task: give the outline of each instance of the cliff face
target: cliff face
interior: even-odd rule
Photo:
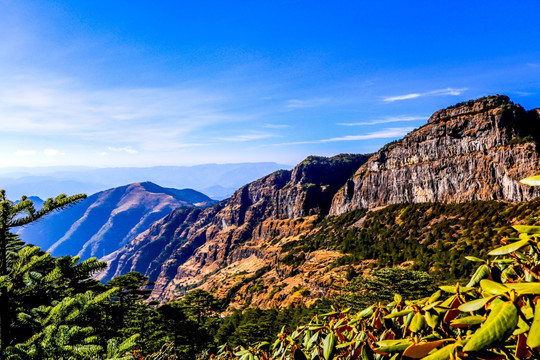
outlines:
[[[317,157],[309,157],[291,171],[278,171],[247,185],[236,191],[231,198],[205,210],[195,213],[180,209],[151,226],[149,230],[141,234],[125,247],[105,258],[110,264],[108,270],[100,275],[100,279],[107,280],[114,276],[134,270],[139,271],[149,276],[151,280],[156,282],[152,296],[161,300],[171,300],[185,289],[200,284],[210,274],[239,260],[247,258],[253,255],[262,259],[266,256],[259,247],[258,241],[274,237],[281,230],[268,224],[274,221],[303,217],[308,215],[325,216],[329,211],[332,198],[359,166],[368,159],[365,155],[339,155],[331,158]],[[249,267],[249,273],[267,265],[267,261],[263,260]],[[258,244],[252,248],[248,241],[254,241]],[[270,250],[268,257],[274,258],[275,252]]]
[[[489,200],[526,201],[538,196],[539,191],[520,184],[517,180],[539,172],[539,159],[535,144],[525,138],[540,126],[536,111],[527,113],[521,106],[512,104],[506,96],[494,96],[438,111],[430,117],[428,124],[413,132],[400,141],[383,148],[362,165],[333,200],[330,215],[336,215],[358,208],[370,208],[398,203],[437,202],[449,203],[476,200]]]
[[[540,191],[519,184],[518,179],[540,172],[540,163],[534,138],[539,139],[540,111],[527,111],[504,96],[494,96],[464,103],[436,112],[422,128],[414,131],[398,142],[387,145],[374,155],[340,155],[332,158],[310,157],[290,171],[278,171],[241,188],[229,199],[207,209],[179,209],[153,225],[124,247],[106,258],[111,267],[100,276],[104,280],[134,270],[142,272],[156,282],[151,298],[161,301],[170,301],[197,287],[208,290],[236,304],[265,306],[286,305],[299,301],[306,302],[304,287],[308,284],[312,298],[320,296],[342,280],[329,265],[343,255],[336,251],[312,248],[316,251],[291,253],[295,245],[308,239],[322,218],[328,215],[344,214],[357,208],[370,209],[396,203],[438,202],[457,203],[478,200],[525,201],[538,196]],[[263,289],[256,298],[249,289],[256,285]]]

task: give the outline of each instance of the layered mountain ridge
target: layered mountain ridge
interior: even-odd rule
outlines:
[[[536,148],[532,142],[524,141],[527,136],[537,136],[538,111],[526,112],[521,106],[515,105],[505,96],[493,96],[438,111],[431,116],[426,125],[409,134],[403,139],[382,149],[360,168],[333,200],[331,214],[336,215],[358,208],[370,208],[397,203],[439,202],[448,203],[478,200],[495,200],[522,201],[532,200],[537,194],[533,189],[522,186],[516,181],[537,167],[538,159]]]
[[[122,248],[106,258],[111,267],[100,276],[105,279],[134,270],[147,274],[156,283],[151,298],[161,301],[173,300],[191,288],[200,287],[232,300],[249,289],[246,283],[265,278],[264,287],[269,293],[252,301],[251,305],[272,306],[277,304],[269,300],[279,293],[280,305],[287,305],[298,287],[309,285],[310,297],[317,297],[339,278],[328,266],[344,255],[332,249],[319,249],[303,255],[301,272],[284,264],[285,249],[304,239],[324,217],[341,215],[360,208],[372,209],[392,204],[429,202],[460,203],[475,200],[501,200],[513,202],[532,200],[539,195],[540,191],[520,184],[519,179],[540,172],[540,160],[535,141],[538,137],[540,118],[538,110],[527,111],[500,94],[460,104],[434,113],[426,125],[408,134],[404,139],[388,145],[373,155],[340,155],[331,158],[309,157],[290,171],[278,171],[242,187],[232,197],[206,209],[179,209],[157,222]]]
[[[203,194],[191,189],[185,189],[181,190],[161,187],[151,182],[142,182],[114,188],[97,193],[61,212],[54,213],[38,222],[22,228],[18,233],[25,241],[39,246],[55,255],[80,255],[83,259],[93,256],[102,257],[118,249],[138,234],[146,230],[153,223],[180,207],[206,207],[216,202]]]

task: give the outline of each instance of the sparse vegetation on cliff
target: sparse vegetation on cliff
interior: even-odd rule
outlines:
[[[415,299],[403,297],[396,288],[396,294],[389,300],[390,294],[373,299],[373,303],[359,312],[337,308],[328,313],[316,316],[307,324],[299,327],[293,332],[283,329],[272,344],[267,342],[235,347],[222,346],[214,358],[221,359],[340,359],[422,359],[436,360],[459,359],[536,359],[540,357],[540,236],[540,226],[514,225],[514,229],[520,236],[506,237],[499,246],[491,250],[484,259],[467,255],[467,260],[477,266],[469,282],[441,287],[432,293]],[[389,288],[383,282],[371,282],[367,290],[384,291]],[[422,281],[422,276],[413,278],[414,283],[408,284],[414,289],[420,289],[418,280]],[[387,279],[393,276],[390,271],[381,278]]]

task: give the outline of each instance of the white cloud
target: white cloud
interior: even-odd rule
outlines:
[[[422,93],[412,93],[403,95],[386,97],[383,98],[383,102],[388,102],[386,103],[405,100],[413,99],[426,96],[458,96],[468,89],[466,88],[446,88],[444,89],[440,89]]]
[[[173,151],[184,146],[188,136],[206,127],[237,123],[251,119],[251,115],[239,110],[229,94],[208,90],[201,85],[154,88],[129,88],[93,89],[71,79],[32,74],[22,75],[8,75],[0,70],[0,75],[3,85],[0,89],[0,124],[3,134],[8,134],[41,137],[53,136],[74,139],[80,143],[86,142],[113,143],[132,143],[136,149]]]
[[[325,139],[306,141],[293,142],[274,144],[269,146],[295,145],[310,144],[324,143],[346,141],[357,141],[384,138],[399,138],[404,136],[416,128],[410,127],[406,127],[404,128],[389,128],[367,134],[357,135],[349,135],[341,137],[337,137]]]
[[[60,150],[56,149],[45,149],[43,152],[44,155],[48,156],[52,156],[65,155],[65,153],[62,153]]]
[[[453,96],[457,96],[462,95],[460,94],[468,89],[466,88],[445,88],[447,89],[443,89],[431,91],[423,94],[425,96],[433,95],[440,96],[445,96],[449,95]]]
[[[337,137],[324,140],[321,140],[321,142],[350,141],[367,140],[371,139],[386,138],[396,138],[404,136],[415,129],[412,127],[408,127],[406,128],[391,128],[363,135],[349,135],[341,137]]]
[[[108,147],[108,150],[114,152],[124,152],[130,154],[136,154],[139,152],[130,146],[126,146],[128,147]]]
[[[265,124],[264,127],[272,129],[278,129],[289,128],[292,126],[285,124]]]
[[[241,134],[228,137],[221,137],[217,138],[218,140],[232,142],[243,142],[250,141],[259,140],[267,138],[274,137],[275,135],[267,133],[250,133],[246,134]]]
[[[13,153],[17,156],[25,157],[26,156],[34,156],[38,153],[34,150],[17,150]]]
[[[395,117],[389,117],[387,118],[368,121],[363,122],[347,123],[339,123],[336,125],[345,126],[355,126],[372,125],[388,123],[397,122],[405,122],[423,120],[427,120],[428,118],[429,117],[421,116],[397,116]]]
[[[286,102],[286,107],[291,109],[306,108],[311,108],[320,106],[328,102],[328,98],[318,98],[316,99],[307,99],[303,100],[295,99],[291,99]]]
[[[386,102],[391,102],[405,100],[417,98],[421,96],[422,96],[422,94],[416,93],[412,93],[410,94],[402,95],[398,96],[386,97],[382,100]]]
[[[516,91],[513,93],[518,96],[522,96],[522,97],[535,95],[536,94],[532,92]]]

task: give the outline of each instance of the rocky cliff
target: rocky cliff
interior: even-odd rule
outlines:
[[[439,202],[448,203],[478,200],[490,200],[527,201],[537,196],[539,191],[519,184],[518,179],[537,173],[539,160],[535,144],[531,141],[540,126],[537,111],[526,112],[521,106],[513,104],[506,96],[491,96],[438,111],[433,114],[426,125],[408,135],[400,141],[388,145],[372,156],[354,175],[334,198],[330,214],[336,215],[358,208],[371,208],[396,203]]]
[[[284,231],[282,226],[272,226],[272,221],[307,217],[322,217],[328,214],[332,198],[354,172],[368,157],[364,155],[339,155],[331,158],[319,157],[310,157],[290,171],[278,171],[249,184],[236,191],[232,197],[214,206],[201,211],[180,209],[153,225],[123,248],[106,258],[110,265],[106,273],[99,275],[104,280],[134,270],[139,271],[150,276],[152,281],[157,281],[152,296],[161,300],[170,300],[184,289],[199,285],[209,274],[229,265],[238,260],[262,254],[258,246],[250,247],[250,241],[270,239],[276,236],[277,232]],[[265,266],[266,261],[250,265],[248,273]],[[268,251],[270,258],[275,255],[273,251]]]
[[[148,275],[156,284],[151,298],[161,301],[173,300],[192,288],[200,287],[239,305],[275,306],[307,301],[303,296],[308,292],[311,299],[321,296],[344,279],[328,266],[344,255],[339,252],[316,244],[325,242],[315,235],[323,217],[345,214],[357,208],[371,209],[391,204],[427,202],[461,203],[473,200],[523,201],[535,198],[540,192],[519,184],[518,179],[540,172],[540,164],[536,144],[540,119],[539,111],[525,111],[521,106],[513,104],[506,96],[492,96],[456,105],[434,113],[426,125],[408,135],[400,141],[388,145],[373,155],[340,155],[332,158],[310,157],[290,171],[278,171],[241,188],[229,199],[204,210],[180,209],[154,224],[124,247],[107,257],[110,267],[101,277],[105,280],[134,269]],[[306,245],[309,251],[290,252],[296,244],[307,240],[314,242]],[[257,297],[250,293],[254,286],[263,289]],[[331,228],[324,236],[332,236]],[[353,226],[362,226],[362,220]]]

